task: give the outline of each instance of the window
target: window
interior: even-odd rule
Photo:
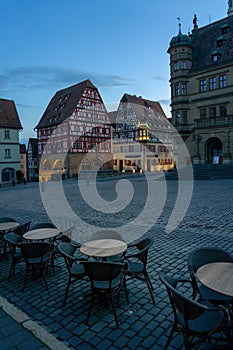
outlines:
[[[179,84],[175,84],[175,96],[179,96]]]
[[[210,119],[211,118],[215,118],[216,116],[216,107],[210,107],[209,112]]]
[[[225,44],[226,40],[224,38],[221,38],[217,39],[217,46],[218,48],[223,46]]]
[[[219,78],[219,88],[223,88],[227,86],[226,75],[225,73],[224,75],[220,75]]]
[[[205,108],[201,109],[200,110],[200,118],[203,119],[207,117],[207,109]]]
[[[5,149],[5,158],[11,158],[11,150],[9,149]]]
[[[179,65],[178,62],[175,62],[174,65],[174,70],[178,70],[179,69]]]
[[[202,80],[200,82],[200,92],[205,92],[206,90],[206,79]]]
[[[182,111],[181,120],[181,124],[187,124],[187,111]]]
[[[212,59],[214,62],[218,62],[221,58],[221,54],[219,53],[213,53],[212,55]]]
[[[183,95],[187,95],[187,84],[186,83],[182,83],[181,86],[181,94]]]
[[[186,69],[187,68],[187,64],[186,61],[182,61],[181,64],[181,69]]]
[[[209,89],[212,90],[216,89],[216,77],[213,77],[209,79]]]
[[[222,105],[219,107],[220,113],[220,117],[226,117],[227,115],[227,106],[226,105]]]
[[[175,114],[175,124],[176,126],[180,125],[180,113],[178,110]]]
[[[10,139],[10,130],[5,130],[5,139]]]
[[[227,23],[221,26],[221,34],[223,34],[223,35],[228,33],[230,29],[229,25]]]

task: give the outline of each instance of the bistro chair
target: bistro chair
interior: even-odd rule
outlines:
[[[54,245],[52,255],[52,261],[53,263],[56,258],[56,257],[61,256],[61,254],[58,248],[59,244],[63,242],[71,243],[72,232],[74,228],[75,227],[72,227],[64,231],[59,233],[59,235],[55,237],[54,241]],[[80,248],[81,245],[78,245],[78,242],[77,245]],[[61,268],[61,266],[56,266],[59,268]]]
[[[209,263],[218,262],[233,262],[233,257],[227,252],[221,249],[209,247],[202,247],[194,250],[189,254],[188,261],[188,267],[192,283],[193,292],[192,295],[193,299],[199,298],[197,299],[200,301],[208,300],[215,305],[221,304],[225,306],[231,303],[232,298],[216,292],[210,289],[199,283],[196,274],[198,269],[202,266]]]
[[[95,301],[95,297],[97,296],[99,301],[102,296],[103,298],[110,301],[112,308],[117,328],[119,324],[117,317],[113,296],[116,295],[118,303],[119,305],[119,295],[122,285],[124,285],[127,301],[128,303],[128,297],[125,280],[126,264],[104,261],[87,261],[82,263],[84,267],[86,275],[88,276],[91,283],[92,298],[91,301],[86,321],[86,324],[88,324],[91,313],[91,311]]]
[[[4,237],[5,233],[7,233],[11,231],[11,229],[9,230],[5,230],[1,231],[0,229],[0,251],[2,250],[3,253],[6,259],[8,258],[7,255],[7,245],[5,239],[4,241]],[[16,220],[10,217],[0,217],[0,223],[11,222],[16,222]]]
[[[70,243],[72,239],[72,232],[74,228],[75,227],[71,227],[62,232],[57,236],[56,235],[55,242],[55,246],[57,246],[60,244],[58,243],[66,242]]]
[[[30,220],[29,222],[27,222],[18,226],[14,229],[11,231],[13,232],[17,235],[22,237],[25,233],[29,231],[31,222]]]
[[[11,277],[14,273],[16,264],[17,264],[23,261],[24,259],[20,250],[19,245],[22,241],[22,237],[15,234],[16,233],[11,232],[10,233],[6,233],[4,236],[4,239],[8,246],[12,261],[9,273],[8,282],[9,282]]]
[[[20,243],[19,246],[21,250],[22,256],[24,257],[26,265],[26,272],[23,285],[22,291],[24,291],[29,273],[32,272],[32,277],[37,277],[37,270],[43,278],[45,285],[47,291],[48,287],[46,279],[46,275],[51,255],[51,244],[46,242],[23,242],[25,243]]]
[[[0,217],[0,223],[9,222],[16,222],[16,220],[10,217]]]
[[[33,230],[43,228],[56,228],[56,227],[53,223],[47,222],[42,222],[44,223],[39,223],[32,225],[31,230]]]
[[[170,344],[174,331],[182,334],[184,338],[185,349],[190,349],[199,344],[216,336],[218,340],[227,341],[230,336],[228,329],[228,314],[224,307],[222,306],[217,307],[204,305],[189,298],[179,291],[177,287],[178,283],[184,281],[165,275],[159,277],[166,288],[174,316],[173,324],[171,330],[164,348],[166,350]]]
[[[124,241],[123,237],[117,232],[113,230],[100,230],[102,231],[97,231],[92,234],[91,236],[91,240],[106,239],[112,239],[117,240]]]
[[[153,286],[150,279],[147,271],[147,267],[148,253],[150,248],[153,244],[153,239],[151,238],[146,238],[148,239],[144,239],[137,243],[128,245],[128,247],[125,256],[126,261],[127,259],[128,267],[127,272],[127,276],[146,282],[147,287],[149,291],[153,304],[155,304],[155,302],[153,294]]]
[[[85,271],[83,265],[78,261],[83,260],[76,257],[75,256],[76,251],[79,247],[78,245],[70,242],[63,242],[58,245],[58,250],[63,257],[65,261],[66,266],[68,273],[68,278],[63,305],[65,307],[69,291],[70,285],[82,279],[86,276]]]

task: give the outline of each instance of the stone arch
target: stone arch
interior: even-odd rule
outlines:
[[[52,169],[56,171],[62,171],[64,165],[62,160],[58,159],[54,161]]]
[[[15,170],[12,168],[4,168],[2,171],[2,182],[7,182],[11,181],[15,179]]]
[[[43,160],[42,166],[42,170],[48,171],[52,169],[52,166],[49,160],[48,159],[44,159],[46,160]]]
[[[82,162],[82,170],[91,170],[93,166],[92,162],[90,158],[86,156],[86,158],[85,156]]]
[[[213,136],[213,137],[208,138],[205,144],[205,160],[207,164],[221,164],[222,162],[222,152],[223,148],[222,141],[217,137]]]

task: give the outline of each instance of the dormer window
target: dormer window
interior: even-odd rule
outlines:
[[[230,30],[230,28],[228,24],[225,24],[221,26],[220,31],[221,29],[221,34],[223,35],[228,33]]]
[[[221,58],[221,53],[219,51],[215,50],[216,51],[213,51],[211,55],[213,63],[214,62],[218,62]]]
[[[223,46],[224,45],[226,41],[224,37],[222,36],[221,36],[217,38],[217,46],[218,48]]]

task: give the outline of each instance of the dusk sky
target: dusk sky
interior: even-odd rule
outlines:
[[[169,56],[167,52],[171,38],[178,33],[178,23],[177,16],[181,19],[182,33],[186,34],[193,29],[193,15],[197,14],[199,27],[203,26],[227,16],[228,0],[171,0],[167,1],[151,0],[91,0],[87,1],[75,0],[0,0],[1,10],[0,32],[1,50],[0,81],[0,97],[14,100],[24,129],[20,134],[20,142],[27,142],[29,137],[36,137],[34,130],[50,100],[57,91],[80,82],[86,79],[90,79],[98,89],[108,110],[114,110],[114,103],[118,103],[124,93],[140,95],[144,98],[159,101],[167,116],[170,117]]]

